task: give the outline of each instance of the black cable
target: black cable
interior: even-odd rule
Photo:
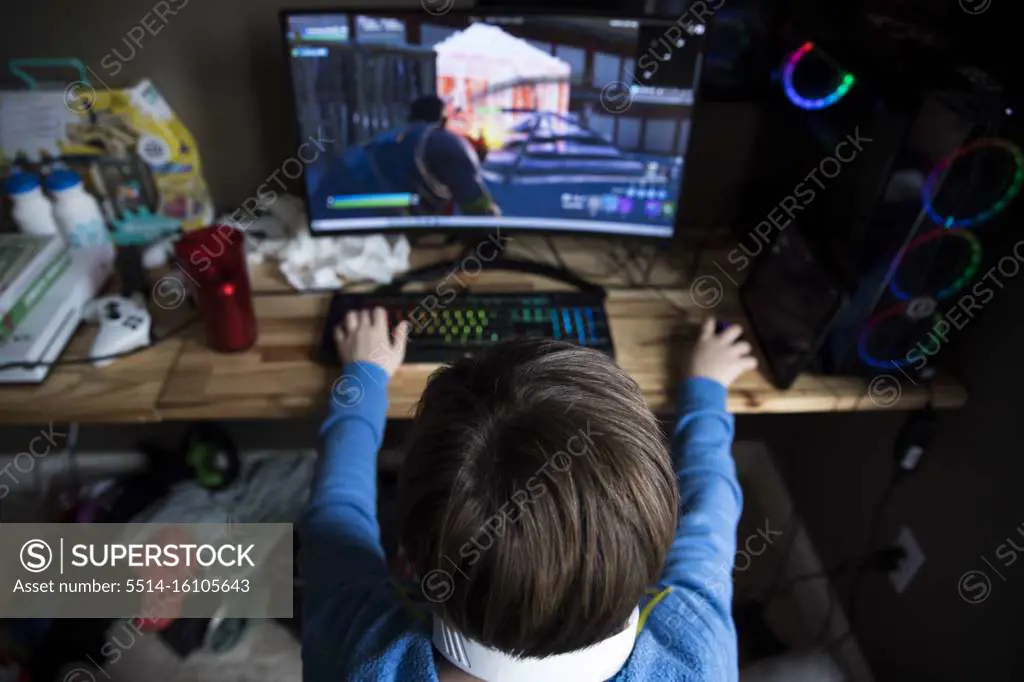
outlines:
[[[852,598],[856,598],[857,582],[861,581],[870,568],[886,568],[895,558],[894,553],[903,552],[897,548],[886,548],[875,552],[871,550],[876,541],[884,511],[890,501],[897,482],[901,480],[901,472],[897,471],[890,480],[872,512],[872,519],[869,524],[867,550],[857,558],[846,559],[831,568],[799,575],[786,580],[782,579],[798,538],[801,528],[795,527],[797,516],[795,507],[791,513],[790,520],[787,526],[792,529],[789,534],[789,540],[778,562],[774,577],[761,598],[757,600],[763,609],[767,608],[776,598],[799,583],[818,578],[831,576],[852,570],[856,571],[855,583],[851,593]],[[836,603],[834,590],[829,590],[829,607],[814,641],[817,646],[825,639],[834,616]],[[837,645],[852,635],[853,619],[852,611],[848,610],[850,617],[850,630],[826,645],[830,647]]]
[[[650,286],[650,279],[653,272],[655,263],[657,262],[658,256],[657,249],[652,250],[651,258],[644,267],[643,273],[641,277],[641,284],[644,286]]]
[[[632,249],[627,249],[624,254],[612,254],[613,259],[617,261],[619,266],[625,273],[630,284],[634,288],[648,286],[650,273],[653,268],[653,260],[646,262],[640,262],[639,258],[643,249],[643,245],[636,245]],[[632,269],[634,266],[639,270],[643,270],[643,274],[639,278],[635,277]]]
[[[690,266],[687,271],[686,276],[688,281],[692,281],[694,278],[702,260],[703,254],[705,250],[705,235],[702,236],[694,250],[693,257],[691,261]]]
[[[796,526],[797,520],[797,511],[794,505],[789,516],[789,520],[786,525],[788,532],[788,539],[785,547],[779,560],[772,580],[760,601],[764,604],[769,603],[774,598],[775,594],[782,582],[782,578],[796,543],[801,528]]]
[[[656,245],[645,245],[650,247],[648,260],[642,264],[637,263],[638,269],[641,269],[641,275],[637,285],[650,288],[656,286],[650,282],[655,266],[660,258],[660,254]],[[680,272],[677,276],[675,281],[665,288],[674,288],[686,281],[690,278],[684,273]],[[644,245],[640,245],[642,246],[626,255],[635,263],[644,250]]]
[[[780,583],[766,603],[766,604],[773,600],[799,583],[821,578],[833,578],[855,569],[859,564],[847,560],[830,568],[798,575],[788,579]]]
[[[665,293],[664,288],[649,286],[647,288],[653,291],[667,303],[677,312],[687,314],[691,312],[691,309],[679,304],[674,301]]]
[[[610,254],[612,258],[618,261],[618,265],[625,274],[628,281],[627,289],[644,288],[653,291],[677,312],[689,315],[691,309],[672,300],[664,291],[669,290],[676,290],[676,284],[667,286],[650,284],[650,276],[658,257],[657,251],[652,252],[649,260],[642,264],[637,264],[638,248],[626,252],[619,261],[618,254]],[[636,265],[643,270],[639,281],[635,278],[630,266]],[[605,287],[609,289],[618,287]]]
[[[904,550],[899,547],[888,547],[857,560],[848,559],[830,568],[804,573],[773,586],[760,604],[762,610],[766,608],[778,597],[792,590],[800,584],[819,579],[833,579],[851,571],[866,571],[870,568],[881,571],[887,571],[897,566],[904,556]],[[836,602],[833,592],[829,591],[829,604],[822,628],[826,633],[835,614]],[[845,634],[821,645],[827,648],[837,646],[853,635],[853,630],[848,630]],[[815,643],[823,639],[820,628]]]
[[[169,330],[164,334],[159,336],[153,335],[151,342],[146,345],[127,351],[102,356],[82,358],[59,359],[51,362],[42,361],[28,362],[11,362],[0,365],[0,371],[11,369],[29,369],[37,367],[52,367],[65,365],[90,364],[97,362],[118,359],[131,356],[148,350],[182,332],[198,320],[198,316],[192,316],[187,320]]]
[[[808,573],[801,574],[780,582],[776,582],[762,600],[762,606],[766,606],[783,593],[791,589],[800,583],[822,578],[831,578],[860,569],[872,569],[886,572],[895,568],[904,557],[904,551],[901,547],[895,546],[881,549],[863,557],[846,559],[833,567]]]
[[[872,551],[881,533],[883,523],[885,516],[884,512],[891,501],[897,485],[902,479],[901,471],[893,475],[879,499],[872,513],[872,521],[869,530],[865,553]],[[854,628],[856,617],[857,596],[867,572],[864,566],[861,566],[850,593],[847,605],[850,622],[850,630]]]
[[[863,555],[867,555],[872,552],[881,530],[882,523],[885,517],[884,513],[891,500],[898,483],[902,480],[902,471],[896,471],[890,479],[871,512],[871,521],[868,528],[868,538]],[[866,564],[861,564],[855,574],[854,581],[847,599],[846,611],[848,617],[850,637],[855,630],[858,600],[859,594],[865,577],[868,573]],[[837,604],[834,592],[830,590],[829,597],[829,607],[818,633],[814,641],[814,646],[823,646],[828,642],[827,635],[831,626]]]
[[[611,268],[599,273],[591,272],[585,272],[575,268],[568,266],[558,250],[554,240],[551,236],[545,236],[545,241],[558,266],[580,277],[590,279],[597,279],[611,276],[618,273],[621,268],[617,263]]]
[[[544,239],[555,262],[558,267],[581,279],[600,279],[623,273],[627,281],[626,285],[601,283],[601,287],[606,290],[615,289],[622,290],[635,289],[639,287],[648,288],[654,291],[679,312],[689,312],[689,310],[673,301],[665,295],[664,290],[675,289],[685,276],[681,276],[677,282],[670,285],[661,285],[651,284],[649,280],[658,258],[657,251],[652,253],[650,259],[641,264],[637,263],[638,254],[647,244],[627,246],[623,253],[619,252],[619,245],[615,244],[604,254],[612,261],[612,266],[601,272],[582,271],[571,266],[565,260],[552,237],[546,235]],[[550,264],[549,260],[524,243],[516,242],[517,246],[525,251],[534,261],[544,264]],[[630,268],[635,265],[643,271],[639,282]]]

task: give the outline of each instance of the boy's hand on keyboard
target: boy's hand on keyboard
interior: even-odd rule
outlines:
[[[719,382],[727,388],[743,373],[757,368],[757,360],[753,357],[751,344],[739,340],[743,329],[738,325],[729,325],[720,332],[716,331],[716,323],[714,317],[710,317],[703,322],[700,337],[693,351],[688,374],[691,377],[705,377]]]
[[[371,362],[380,366],[391,376],[404,361],[410,325],[407,321],[401,322],[394,330],[393,335],[389,329],[386,311],[379,307],[372,310],[349,311],[345,316],[343,323],[335,327],[334,336],[337,349],[342,364],[359,361]]]

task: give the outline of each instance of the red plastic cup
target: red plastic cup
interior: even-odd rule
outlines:
[[[225,225],[216,225],[185,233],[175,245],[177,261],[187,278],[204,323],[208,346],[219,352],[234,352],[247,350],[254,345],[257,337],[257,324],[254,312],[246,259],[244,234],[235,228]]]

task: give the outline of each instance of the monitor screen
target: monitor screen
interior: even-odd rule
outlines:
[[[303,170],[312,233],[323,234],[401,230],[521,229],[668,238],[674,232],[703,45],[703,23],[540,16],[479,16],[454,12],[439,17],[423,12],[412,14],[296,13],[283,16],[300,135],[324,149]]]

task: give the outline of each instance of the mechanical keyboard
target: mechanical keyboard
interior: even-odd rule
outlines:
[[[328,313],[320,349],[323,362],[337,363],[337,354],[332,331],[348,311],[382,307],[387,311],[389,323],[392,328],[405,319],[412,323],[405,363],[438,363],[451,362],[508,339],[520,337],[554,339],[594,348],[613,356],[614,352],[602,295],[597,293],[564,292],[546,293],[475,293],[463,292],[446,305],[436,301],[438,297],[417,293],[381,294],[334,294]],[[433,308],[427,308],[423,303],[429,298],[434,299]]]

